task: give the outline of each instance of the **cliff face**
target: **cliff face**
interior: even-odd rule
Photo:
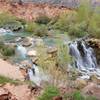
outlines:
[[[21,5],[18,3],[12,3],[12,4],[5,2],[7,0],[0,0],[0,13],[5,11],[8,12],[9,12],[18,17],[26,20],[33,20],[39,16],[39,15],[44,14],[48,16],[49,17],[54,17],[62,13],[63,12],[68,12],[68,13],[72,10],[67,9],[70,8],[74,8],[78,6],[79,5],[79,1],[81,0],[11,0],[14,2],[25,2],[23,3],[25,4]],[[93,4],[97,5],[97,4],[99,5],[100,4],[100,0],[90,0]]]
[[[65,7],[70,8],[75,8],[80,4],[78,3],[82,0],[21,0],[24,2],[31,2],[35,3],[39,4],[37,3],[43,4],[43,3],[56,5]],[[100,0],[90,0],[90,2],[94,5],[100,5]],[[20,0],[17,0],[18,1]],[[15,1],[16,1],[16,0],[15,0]]]
[[[72,10],[66,8],[55,6],[54,6],[47,4],[37,4],[29,3],[21,5],[17,3],[9,4],[11,3],[1,2],[0,3],[0,13],[4,12],[8,12],[16,16],[17,17],[21,18],[22,19],[29,20],[33,20],[37,18],[37,17],[41,15],[45,15],[51,18],[57,16],[62,13],[64,12],[68,13],[72,11]]]

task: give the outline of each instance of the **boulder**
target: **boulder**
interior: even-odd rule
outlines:
[[[37,51],[35,50],[29,50],[27,53],[28,56],[31,57],[36,57],[37,55]]]
[[[53,54],[57,52],[57,48],[55,47],[48,47],[47,50],[48,55],[49,54]]]
[[[26,47],[33,45],[32,44],[32,38],[28,37],[27,38],[23,38],[21,44]]]
[[[13,95],[6,89],[2,87],[0,87],[0,100],[18,100],[13,96],[15,95]]]
[[[22,38],[20,37],[18,37],[14,40],[17,42],[21,42],[22,40]]]

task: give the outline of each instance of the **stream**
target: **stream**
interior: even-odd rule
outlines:
[[[70,40],[68,36],[66,37],[65,35],[61,35],[56,38],[46,37],[41,39],[44,41],[45,45],[50,46],[54,46],[58,40],[60,44],[61,40],[63,43],[64,44],[68,46],[69,48],[69,53],[72,57],[74,60],[74,65],[78,71],[82,73],[82,76],[79,76],[84,79],[89,79],[92,74],[94,73],[99,76],[100,76],[100,69],[98,67],[97,61],[96,59],[94,50],[85,43],[85,41],[79,39],[78,41],[78,39],[74,41],[72,41],[69,43]],[[15,56],[19,56],[17,57],[24,59],[28,59],[29,63],[31,63],[31,65],[32,67],[28,69],[28,73],[29,79],[39,86],[41,83],[41,81],[47,81],[49,79],[48,75],[46,75],[41,71],[39,67],[42,67],[40,66],[39,66],[33,63],[32,62],[28,56],[27,55],[28,49],[30,48],[22,46],[19,41],[19,43],[16,43],[17,46],[16,49],[18,55]],[[3,28],[1,31],[3,30],[3,36],[10,35],[10,39],[14,34],[11,32],[9,32],[5,30],[4,32]],[[34,38],[32,38],[32,44],[31,48],[34,48]],[[19,61],[21,61],[20,59]],[[2,34],[1,35],[2,37]]]

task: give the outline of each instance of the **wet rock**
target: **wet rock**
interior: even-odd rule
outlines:
[[[86,41],[89,46],[93,48],[96,55],[97,61],[99,65],[100,63],[100,40],[99,39],[89,38],[91,39],[87,39]]]
[[[31,50],[27,52],[27,55],[30,57],[36,57],[37,55],[37,51],[35,50]]]
[[[86,87],[82,89],[82,92],[86,95],[91,95],[95,97],[99,100],[100,100],[100,85],[98,85],[94,83],[89,83]]]
[[[27,47],[32,45],[32,38],[28,37],[26,38],[24,38],[21,43],[23,46]]]
[[[13,31],[21,31],[19,30],[23,29],[23,27],[21,23],[22,22],[16,21],[12,21],[7,23],[3,26],[5,29],[11,29]]]
[[[21,42],[22,40],[22,38],[20,37],[18,37],[14,40],[17,42]]]
[[[57,52],[57,48],[55,47],[48,47],[47,52],[49,54],[53,54]]]

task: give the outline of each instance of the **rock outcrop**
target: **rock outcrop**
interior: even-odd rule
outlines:
[[[93,48],[95,53],[96,53],[96,56],[98,64],[100,65],[100,40],[98,39],[91,38],[85,41],[87,42],[89,46]]]
[[[1,59],[0,60],[0,75],[14,79],[23,80],[24,80],[24,77],[17,66],[12,65],[9,63]]]

